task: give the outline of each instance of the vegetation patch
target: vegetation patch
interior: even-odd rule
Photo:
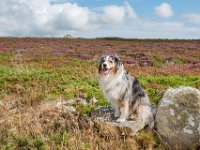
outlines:
[[[0,38],[0,42],[2,46],[0,50],[0,138],[0,149],[110,149],[163,149],[162,144],[154,132],[144,129],[137,136],[133,137],[128,135],[122,136],[120,131],[115,131],[111,134],[107,134],[108,129],[104,132],[90,120],[86,117],[88,112],[98,106],[110,105],[104,98],[99,86],[98,79],[98,60],[101,54],[108,53],[112,53],[119,54],[127,69],[133,75],[137,77],[146,91],[152,103],[156,106],[161,98],[165,90],[170,87],[187,86],[200,88],[200,67],[198,61],[199,51],[198,40],[191,41],[181,40],[150,40],[128,39],[113,38],[93,39],[67,39],[45,38],[41,39],[37,38]],[[89,103],[94,96],[98,101],[97,103],[87,106],[80,104],[75,104],[78,113],[70,115],[56,110],[47,109],[39,110],[37,109],[40,104],[44,102],[49,102],[57,100],[67,100],[77,97],[85,99]],[[136,65],[132,62],[141,62],[147,60],[151,61],[153,65]],[[165,66],[166,58],[168,58],[175,63]],[[114,140],[112,134],[116,135]],[[14,40],[16,44],[12,44]]]

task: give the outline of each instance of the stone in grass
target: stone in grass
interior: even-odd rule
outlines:
[[[90,105],[89,104],[86,100],[78,97],[77,98],[66,100],[58,99],[60,100],[50,101],[44,102],[39,105],[38,107],[37,105],[37,109],[44,109],[44,108],[48,110],[55,110],[59,112],[70,113],[76,113],[77,111],[76,107],[73,105],[80,104],[86,106]],[[1,106],[1,102],[0,104]]]
[[[164,95],[159,103],[158,107],[155,121],[156,123],[157,131],[160,135],[164,144],[168,145],[171,149],[194,149],[200,146],[200,91],[197,89],[189,87],[180,87],[174,89],[172,88],[168,89],[164,94]]]
[[[114,116],[114,111],[111,107],[105,106],[102,106],[98,107],[94,110],[90,112],[90,117],[94,120],[100,124],[104,126],[109,126],[118,128],[122,128],[127,130],[131,132],[131,136],[132,135],[136,134],[139,130],[143,129],[146,125],[144,124],[142,120],[139,119],[135,120],[130,120],[123,122],[119,122],[121,123],[116,122],[117,117],[116,119]]]
[[[70,99],[62,102],[65,104],[74,104],[78,103],[86,106],[87,104],[88,106],[88,102],[84,99],[79,97],[72,99]]]
[[[72,105],[76,104],[80,104],[86,106],[88,105],[88,102],[84,99],[77,97],[77,98],[66,100],[58,100],[56,103],[56,107],[57,109],[62,111],[65,112],[75,112],[77,111],[75,107]]]

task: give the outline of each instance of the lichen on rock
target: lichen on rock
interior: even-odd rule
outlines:
[[[164,94],[160,102],[159,103],[155,120],[158,133],[159,133],[162,140],[166,142],[168,146],[172,149],[190,149],[197,145],[199,145],[200,146],[200,114],[200,91],[197,89],[190,87],[186,87],[180,86],[182,87],[168,89]]]

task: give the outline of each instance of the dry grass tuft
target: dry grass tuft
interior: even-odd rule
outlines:
[[[157,149],[161,149],[165,148],[161,145],[160,144],[160,140],[159,142],[158,138],[155,133],[149,130],[144,130],[140,132],[136,137],[136,139],[135,137],[137,143],[139,147],[139,149],[146,149],[150,150]]]
[[[66,113],[58,111],[56,108],[50,107],[42,107],[40,106],[35,108],[31,107],[17,107],[11,110],[7,110],[3,112],[0,118],[0,128],[1,132],[0,137],[0,147],[4,148],[11,143],[12,148],[21,149],[30,149],[35,148],[54,149],[58,148],[67,149],[109,149],[107,148],[116,149],[123,149],[127,147],[131,149],[136,149],[135,140],[127,135],[123,134],[123,130],[118,129],[114,127],[108,126],[91,121],[87,116],[81,116],[77,113]],[[40,143],[38,145],[33,143]]]

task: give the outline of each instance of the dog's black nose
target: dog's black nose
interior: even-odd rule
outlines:
[[[103,67],[106,68],[107,66],[107,64],[103,64]]]

